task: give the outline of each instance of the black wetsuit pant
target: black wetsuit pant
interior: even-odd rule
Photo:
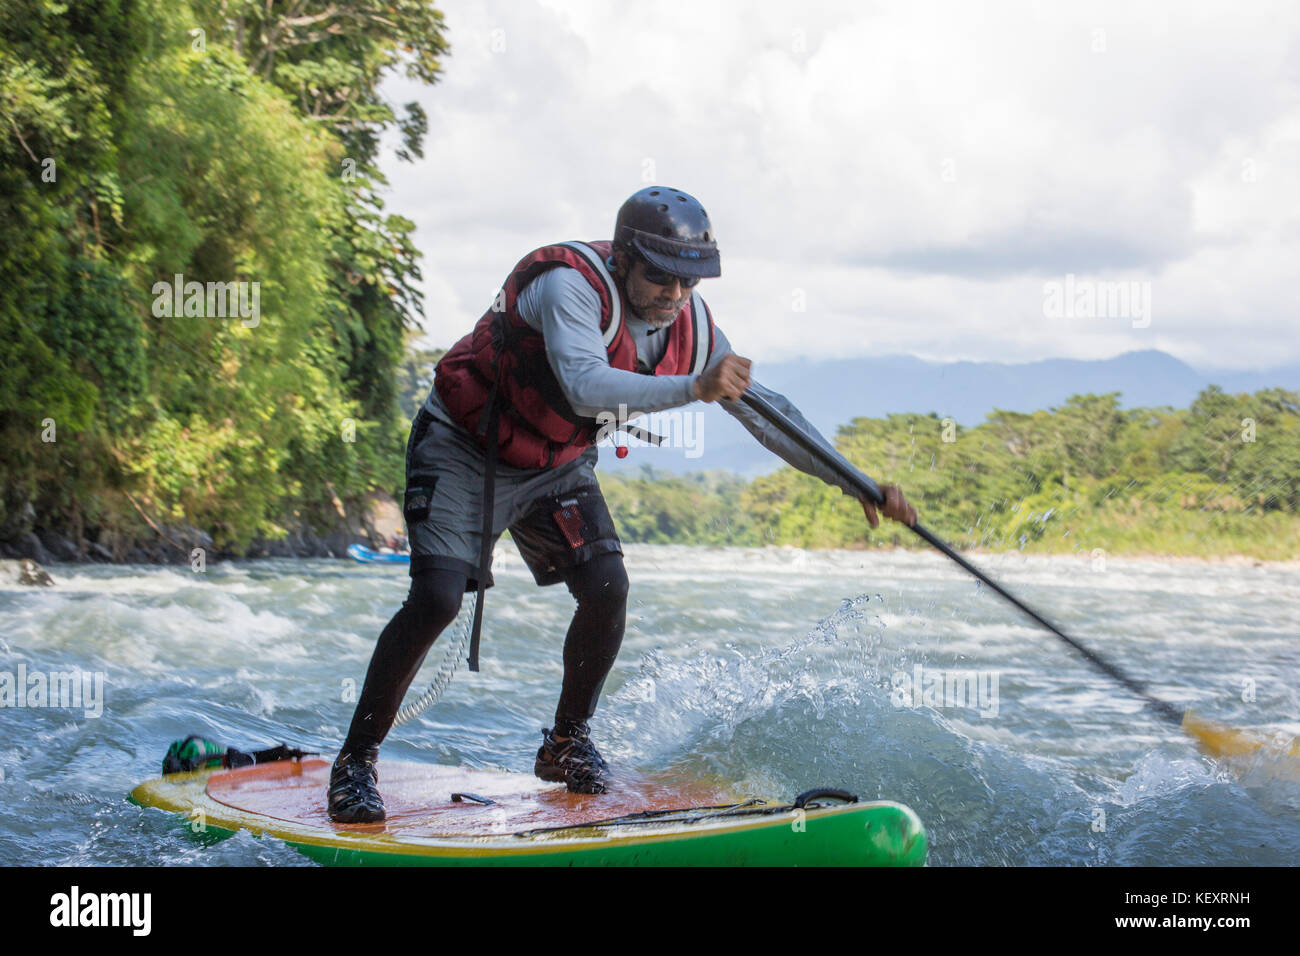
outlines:
[[[342,753],[363,754],[376,750],[389,732],[407,690],[437,637],[458,616],[467,581],[465,573],[440,569],[426,569],[414,574],[408,598],[379,636]],[[578,604],[564,644],[564,674],[560,700],[554,717],[558,728],[570,727],[587,721],[595,711],[601,690],[621,645],[625,628],[628,582],[621,553],[603,553],[565,572],[565,584]]]

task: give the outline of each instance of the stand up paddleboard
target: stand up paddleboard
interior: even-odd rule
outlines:
[[[525,774],[408,763],[379,763],[379,779],[387,810],[386,822],[340,826],[328,820],[325,796],[330,766],[325,760],[280,761],[226,771],[203,770],[169,775],[142,784],[131,793],[132,802],[184,815],[186,830],[228,834],[243,830],[280,839],[319,863],[337,865],[769,866],[774,865],[881,866],[923,865],[927,848],[924,826],[911,809],[893,802],[862,802],[842,791],[809,791],[790,805],[737,798],[705,782],[687,785],[644,778],[618,778],[613,793],[583,796]]]

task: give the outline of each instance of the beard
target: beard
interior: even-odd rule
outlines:
[[[690,291],[686,292],[681,299],[675,300],[659,295],[651,295],[640,297],[634,295],[630,289],[626,289],[630,306],[635,315],[656,330],[664,328],[673,323],[690,298]],[[669,310],[665,312],[656,311],[660,309]]]

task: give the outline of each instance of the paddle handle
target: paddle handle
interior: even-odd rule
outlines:
[[[873,480],[861,472],[832,455],[829,450],[811,439],[772,404],[750,390],[742,394],[741,401],[752,408],[790,439],[803,448],[825,465],[833,470],[864,497],[879,507],[885,505],[885,496]]]

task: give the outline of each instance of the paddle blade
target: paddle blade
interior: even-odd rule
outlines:
[[[1279,742],[1255,731],[1237,730],[1194,715],[1191,711],[1186,711],[1182,723],[1182,729],[1197,741],[1204,753],[1219,759],[1252,755],[1267,749],[1280,757],[1300,758],[1300,741],[1292,739],[1289,744]]]

